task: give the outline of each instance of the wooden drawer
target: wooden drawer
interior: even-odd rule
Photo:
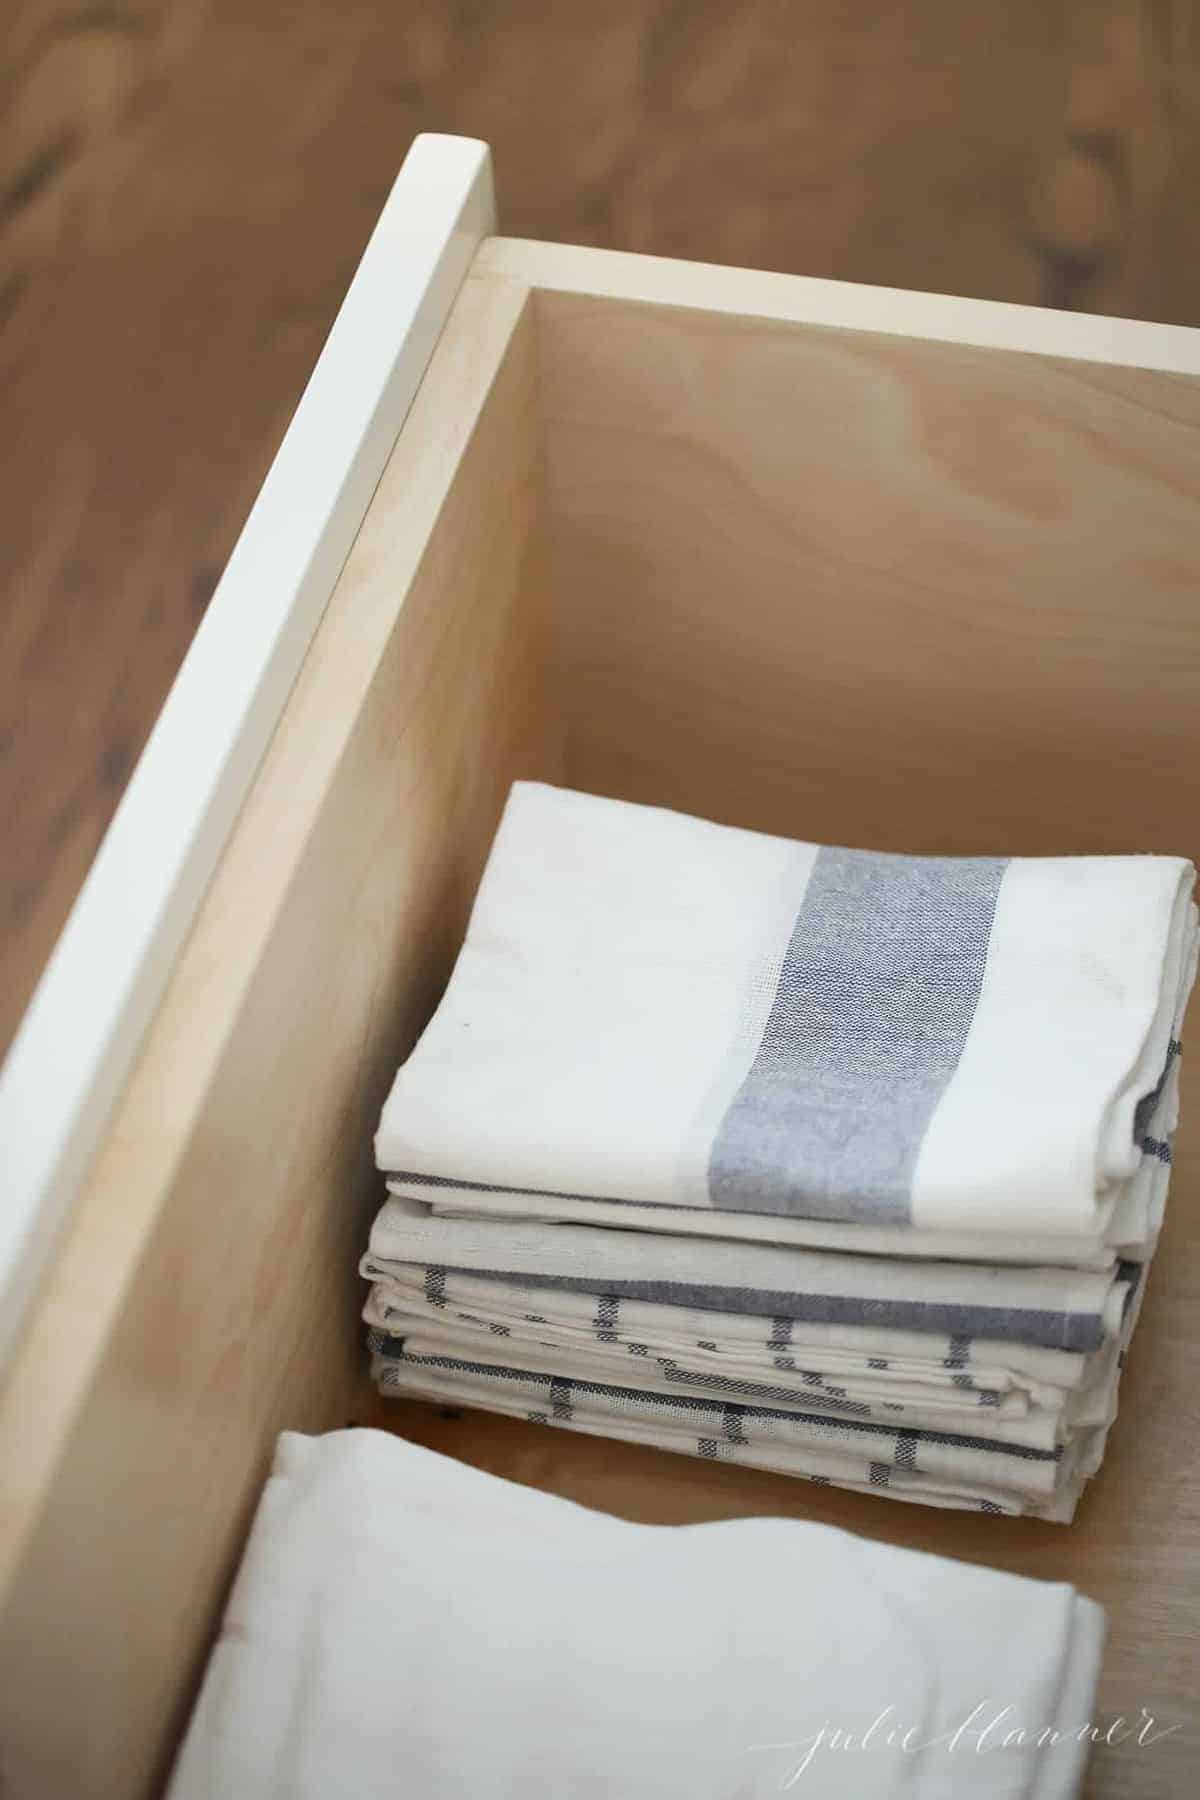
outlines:
[[[371,1420],[530,1483],[636,1518],[670,1521],[766,1512],[821,1518],[885,1539],[1075,1583],[1110,1609],[1102,1718],[1148,1710],[1169,1737],[1096,1751],[1095,1793],[1183,1794],[1200,1749],[1196,1680],[1200,1370],[1196,1131],[1185,1146],[1109,1460],[1073,1527],[936,1512],[482,1417],[378,1405],[366,1385],[355,1265],[379,1191],[369,1147],[382,1096],[447,976],[507,784],[534,776],[804,838],[926,852],[1167,851],[1195,855],[1200,676],[1200,333],[492,237],[483,147],[420,140],[6,1070],[0,1136],[16,1155],[9,1297],[15,1326],[0,1409],[5,1605],[0,1706],[6,1797],[146,1795],[162,1781],[277,1433]]]

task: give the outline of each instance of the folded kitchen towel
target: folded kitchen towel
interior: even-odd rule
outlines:
[[[926,858],[819,847],[706,823],[674,813],[521,782],[512,790],[447,994],[388,1096],[376,1142],[378,1164],[392,1175],[448,1182],[482,1212],[524,1195],[541,1205],[618,1202],[921,1234],[1030,1233],[1079,1243],[1082,1251],[1151,1237],[1161,1210],[1167,1150],[1145,1127],[1167,1084],[1196,953],[1191,863],[1174,857]]]
[[[366,1279],[386,1278],[392,1265],[435,1264],[463,1271],[516,1275],[535,1283],[734,1313],[782,1316],[797,1321],[1001,1339],[1063,1351],[1094,1351],[1120,1322],[1130,1273],[1124,1264],[1097,1271],[897,1259],[565,1224],[438,1218],[410,1200],[393,1197],[378,1214],[361,1270]]]
[[[386,1187],[396,1198],[434,1218],[545,1225],[576,1223],[609,1226],[622,1233],[638,1232],[832,1250],[912,1261],[918,1258],[1085,1268],[1111,1272],[1118,1258],[1145,1261],[1152,1253],[1161,1222],[1172,1160],[1172,1142],[1179,1114],[1179,1032],[1192,983],[1196,951],[1194,933],[1191,956],[1180,991],[1176,1022],[1164,1075],[1137,1109],[1136,1122],[1142,1153],[1137,1173],[1105,1226],[1080,1237],[996,1230],[951,1232],[833,1222],[788,1217],[545,1195],[456,1184],[443,1178],[390,1175]]]
[[[1115,1286],[1100,1348],[1082,1353],[884,1328],[832,1326],[566,1290],[530,1278],[477,1276],[439,1267],[393,1266],[370,1290],[363,1313],[372,1330],[373,1374],[382,1395],[496,1409],[535,1423],[627,1438],[702,1457],[715,1457],[933,1504],[1071,1520],[1086,1481],[1099,1468],[1116,1405],[1120,1363],[1135,1317],[1142,1269],[1126,1264]]]
[[[1103,1634],[1103,1614],[1073,1590],[889,1547],[814,1524],[761,1519],[677,1527],[635,1525],[508,1483],[377,1432],[350,1430],[316,1440],[284,1434],[170,1788],[172,1800],[320,1800],[351,1791],[358,1800],[390,1800],[401,1791],[429,1800],[561,1800],[765,1799],[789,1788],[856,1794],[856,1800],[1066,1800],[1081,1782]]]
[[[401,1269],[372,1285],[363,1310],[367,1324],[394,1337],[442,1327],[469,1328],[507,1342],[552,1347],[574,1372],[583,1366],[658,1365],[673,1379],[703,1380],[721,1388],[742,1383],[770,1384],[775,1398],[784,1386],[841,1411],[900,1414],[925,1411],[975,1418],[972,1429],[998,1430],[1000,1421],[1023,1421],[1035,1415],[1062,1423],[1107,1423],[1112,1414],[1119,1356],[1127,1335],[1132,1307],[1100,1349],[1088,1354],[1052,1351],[1010,1342],[866,1327],[808,1324],[780,1316],[720,1313],[599,1293],[594,1295],[433,1267]]]
[[[438,1217],[606,1225],[623,1232],[649,1232],[847,1251],[875,1256],[1027,1264],[1111,1270],[1118,1257],[1144,1261],[1152,1254],[1162,1219],[1172,1160],[1171,1144],[1179,1113],[1179,1036],[1195,970],[1196,940],[1193,928],[1190,956],[1180,988],[1176,1019],[1165,1073],[1136,1111],[1135,1124],[1142,1152],[1135,1178],[1123,1186],[1113,1210],[1089,1232],[1071,1235],[1037,1232],[912,1230],[909,1226],[888,1226],[630,1202],[459,1184],[445,1178],[413,1175],[387,1177],[388,1191]]]
[[[1103,1269],[1110,1268],[1118,1255],[1145,1257],[1154,1237],[1142,1216],[1117,1230],[1115,1220],[1092,1233],[1076,1235],[994,1231],[947,1232],[751,1213],[724,1212],[708,1207],[682,1207],[560,1194],[545,1194],[411,1175],[387,1177],[386,1190],[398,1197],[417,1200],[434,1215],[446,1218],[503,1217],[517,1221],[610,1225],[622,1231],[644,1231],[838,1250],[884,1256],[1046,1264]],[[1162,1164],[1152,1179],[1166,1188],[1166,1167]]]
[[[989,1390],[923,1389],[920,1383],[869,1386],[806,1367],[764,1372],[721,1363],[716,1355],[676,1355],[645,1343],[623,1343],[624,1365],[611,1345],[584,1345],[547,1332],[507,1330],[499,1343],[490,1323],[475,1317],[421,1318],[377,1301],[384,1328],[371,1340],[382,1355],[497,1362],[552,1376],[609,1383],[649,1391],[761,1405],[826,1417],[972,1437],[982,1433],[998,1443],[1052,1451],[1065,1432],[1061,1414],[1021,1404],[1020,1394],[1005,1395],[1005,1404],[993,1406]]]
[[[1064,1445],[1015,1446],[993,1436],[830,1415],[827,1409],[731,1398],[725,1393],[681,1391],[648,1375],[635,1380],[624,1369],[600,1378],[504,1345],[479,1350],[462,1344],[454,1355],[442,1345],[411,1338],[373,1340],[373,1374],[382,1395],[497,1411],[536,1424],[639,1442],[691,1456],[784,1473],[813,1481],[937,1506],[1069,1522],[1102,1447],[1103,1432],[1077,1434]]]

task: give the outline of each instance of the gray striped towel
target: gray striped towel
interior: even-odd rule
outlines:
[[[512,790],[448,990],[416,1049],[397,1074],[376,1138],[377,1162],[407,1190],[483,1212],[520,1206],[556,1216],[620,1202],[753,1220],[769,1241],[773,1221],[799,1219],[909,1238],[1034,1235],[1094,1255],[1105,1245],[1149,1246],[1161,1215],[1170,1147],[1145,1122],[1160,1107],[1196,962],[1192,864],[1176,857],[923,858],[819,847],[531,783]]]
[[[1192,864],[1174,858],[938,859],[819,848],[536,785],[512,792],[444,1002],[392,1085],[375,1146],[389,1189],[363,1261],[375,1377],[382,1392],[458,1403],[934,1504],[1068,1520],[1101,1459],[1165,1201],[1178,1103],[1180,1029],[1197,962]]]

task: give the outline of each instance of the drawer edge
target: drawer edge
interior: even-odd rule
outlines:
[[[428,134],[415,138],[260,492],[11,1046],[0,1075],[0,1141],[6,1148],[5,1204],[0,1213],[0,1370],[11,1356],[39,1284],[280,714],[463,279],[495,219],[489,151],[476,140]]]

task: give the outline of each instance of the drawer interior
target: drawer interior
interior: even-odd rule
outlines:
[[[636,1518],[680,1520],[755,1512],[824,1518],[883,1538],[1076,1583],[1111,1609],[1104,1709],[1200,1727],[1189,1674],[1167,1647],[1198,1623],[1179,1591],[1180,1556],[1196,1557],[1200,1264],[1193,1151],[1186,1143],[1108,1462],[1072,1528],[937,1512],[492,1419],[375,1402],[366,1387],[355,1266],[378,1191],[369,1142],[384,1091],[445,982],[508,783],[528,775],[808,839],[925,852],[1196,851],[1195,696],[1200,689],[1200,383],[1170,374],[708,306],[694,277],[667,303],[628,292],[618,257],[611,280],[574,288],[539,280],[536,247],[485,251],[463,287],[90,1179],[27,1355],[33,1459],[2,1644],[19,1684],[3,1705],[12,1766],[39,1766],[53,1791],[149,1792],[167,1764],[278,1429],[379,1423],[503,1473]],[[1126,1792],[1137,1745],[1099,1758],[1096,1791]]]
[[[1194,849],[1189,765],[1200,646],[1191,598],[1197,591],[1200,385],[1151,372],[551,291],[536,297],[550,598],[558,624],[569,777],[574,784],[813,840],[945,853]]]

